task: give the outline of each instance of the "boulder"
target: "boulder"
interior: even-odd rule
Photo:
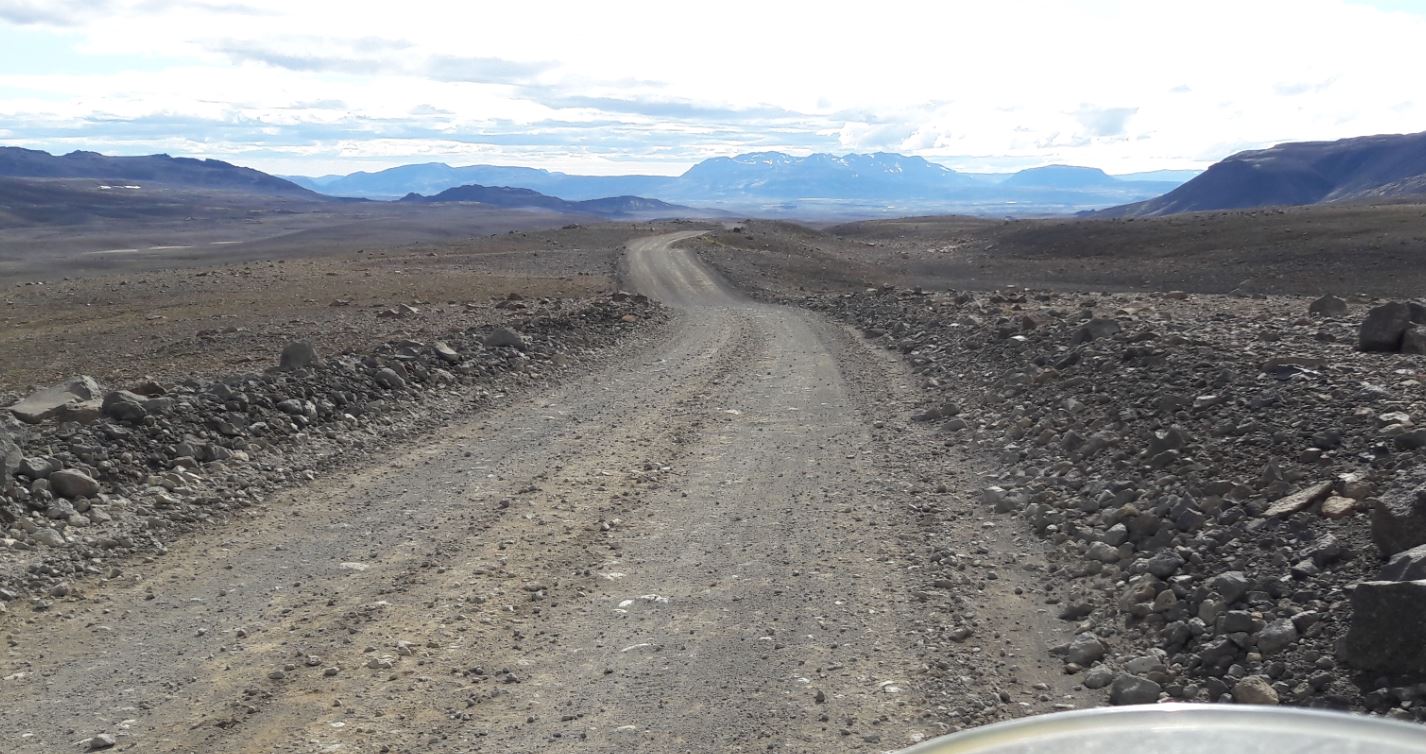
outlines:
[[[1359,350],[1369,352],[1384,352],[1395,353],[1400,351],[1403,336],[1411,323],[1411,310],[1407,305],[1399,302],[1393,302],[1371,309],[1359,330]]]
[[[102,389],[93,378],[86,376],[78,376],[61,383],[33,393],[8,408],[9,412],[22,421],[33,425],[54,417],[70,404],[93,401],[100,398]]]
[[[1326,295],[1310,303],[1309,314],[1317,316],[1330,317],[1338,317],[1345,316],[1348,312],[1348,306],[1346,300],[1330,295]]]
[[[1380,570],[1375,580],[1380,581],[1411,581],[1426,580],[1426,545],[1422,545],[1394,554],[1387,565]]]
[[[1342,659],[1357,669],[1396,673],[1426,673],[1426,642],[1421,641],[1421,627],[1426,625],[1426,581],[1412,581],[1370,581],[1357,584],[1351,593],[1352,614],[1350,626],[1341,647]]]
[[[484,338],[482,342],[486,347],[512,347],[523,351],[529,346],[524,336],[511,328],[502,326],[497,328]]]
[[[1390,557],[1400,552],[1426,544],[1426,486],[1409,492],[1397,491],[1384,495],[1373,504],[1371,527],[1372,538],[1383,557]]]
[[[280,354],[279,368],[283,370],[294,370],[317,366],[321,365],[321,359],[313,345],[307,341],[299,341],[288,344]]]
[[[89,498],[97,496],[101,490],[99,483],[91,477],[79,471],[70,469],[53,472],[47,479],[55,493],[63,497],[72,499],[81,498]]]

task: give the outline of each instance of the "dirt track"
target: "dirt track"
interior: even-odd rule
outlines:
[[[1066,637],[1034,599],[1030,575],[1014,565],[1018,543],[959,503],[971,494],[976,469],[967,464],[929,481],[916,467],[916,455],[938,446],[906,423],[916,392],[897,360],[811,313],[745,301],[672,243],[695,234],[686,232],[631,242],[624,262],[629,283],[681,311],[671,337],[621,366],[487,414],[378,465],[316,482],[256,509],[241,522],[194,537],[108,581],[77,585],[83,598],[58,601],[47,613],[18,608],[0,621],[9,646],[0,674],[0,750],[22,752],[77,751],[79,741],[102,731],[119,735],[118,750],[153,752],[616,751],[689,752],[894,750],[942,732],[1012,698],[1023,706],[986,713],[989,717],[1044,711],[1074,698],[1071,686],[1042,648]],[[923,554],[933,545],[993,573],[959,594],[929,593]],[[974,621],[960,611],[1021,631],[950,645],[938,632]]]

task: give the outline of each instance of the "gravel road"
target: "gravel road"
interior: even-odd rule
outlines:
[[[928,515],[974,487],[973,467],[932,501],[910,448],[933,446],[904,420],[916,399],[915,386],[896,358],[807,311],[747,302],[674,244],[695,232],[633,241],[623,260],[629,284],[679,310],[671,336],[618,367],[478,416],[372,466],[322,478],[255,508],[239,521],[195,535],[103,582],[76,584],[77,595],[39,613],[21,607],[0,618],[7,647],[0,670],[0,751],[81,751],[95,734],[113,735],[121,752],[602,752],[887,751],[955,727],[967,693],[991,698],[976,710],[1025,697],[1024,711],[1045,711],[1074,693],[1042,648],[1065,637],[1027,593],[1039,585],[1014,567],[1021,544],[976,515]],[[952,600],[928,600],[923,556],[931,546],[980,550],[998,571]],[[993,620],[1003,631],[953,647],[939,635],[973,599],[979,620]]]

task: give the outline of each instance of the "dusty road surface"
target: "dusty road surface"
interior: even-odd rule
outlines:
[[[922,442],[904,422],[913,388],[893,356],[870,351],[850,333],[807,312],[746,302],[673,243],[694,234],[684,232],[630,243],[625,262],[629,283],[681,310],[671,337],[617,367],[491,412],[351,475],[325,478],[263,505],[238,522],[191,536],[159,557],[88,584],[41,612],[19,604],[0,623],[7,644],[0,675],[0,751],[77,751],[98,732],[116,736],[115,750],[141,752],[815,752],[895,750],[945,730],[967,699],[945,697],[948,685],[999,704],[1011,697],[991,677],[999,671],[1044,703],[1065,690],[1058,672],[1015,657],[1048,620],[1021,588],[1010,552],[979,590],[927,600],[926,576],[912,557],[929,535],[906,501],[915,493],[912,463],[885,464],[889,444]],[[935,631],[965,619],[950,608],[976,597],[979,613],[1014,629],[952,648]],[[964,541],[945,540],[946,548],[1007,546],[970,514]]]

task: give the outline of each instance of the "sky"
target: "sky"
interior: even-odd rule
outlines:
[[[284,175],[339,174],[416,162],[525,165],[585,174],[677,174],[703,158],[774,149],[794,154],[888,151],[921,156],[959,170],[1001,172],[1048,164],[1091,165],[1113,173],[1203,167],[1232,153],[1275,143],[1426,130],[1426,88],[1421,85],[1420,41],[1426,38],[1426,0],[1025,0],[824,2],[433,2],[429,0],[0,0],[0,143],[61,153],[81,148],[111,154],[170,154],[221,159]]]

